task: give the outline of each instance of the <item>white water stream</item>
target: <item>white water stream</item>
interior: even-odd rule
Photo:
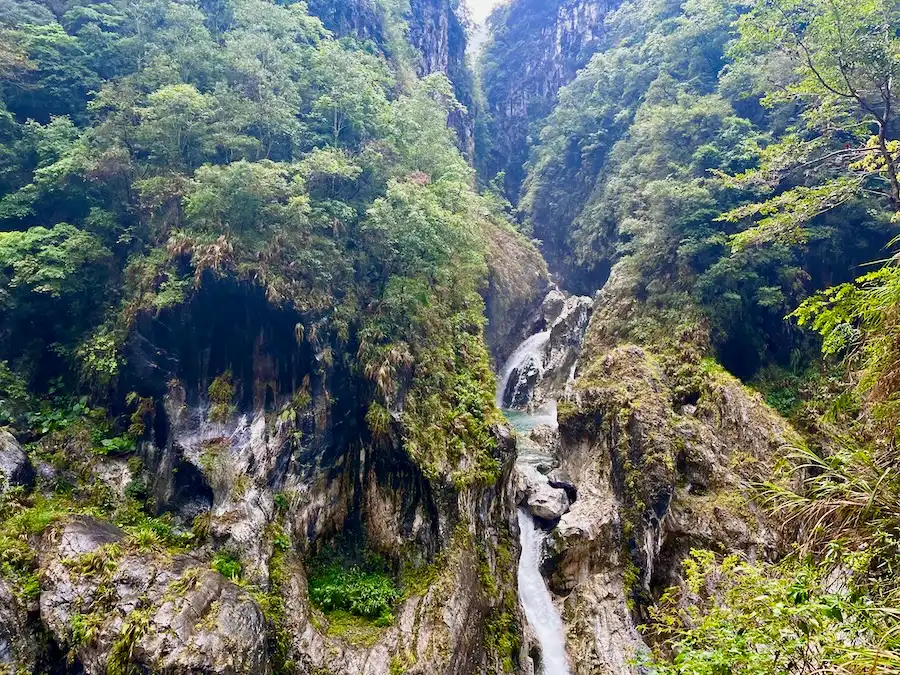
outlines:
[[[533,357],[540,368],[542,367],[542,351],[550,337],[550,331],[545,331],[535,334],[525,340],[509,357],[498,375],[495,396],[497,408],[503,408],[503,397],[510,378],[514,370],[521,367],[528,359]]]
[[[518,509],[518,520],[520,532],[521,555],[518,566],[518,595],[526,617],[540,645],[542,667],[537,675],[570,675],[567,661],[564,626],[540,571],[543,541],[546,535],[535,523],[530,514],[522,509]],[[546,462],[549,458],[547,452],[525,436],[535,427],[544,424],[555,427],[557,423],[556,400],[550,399],[540,409],[533,411],[504,409],[504,394],[514,371],[523,367],[532,359],[543,375],[543,353],[550,337],[550,331],[544,331],[528,337],[509,357],[498,375],[496,394],[496,405],[504,411],[510,423],[520,435],[518,463],[535,464]]]
[[[518,594],[527,619],[540,643],[542,656],[542,668],[541,675],[569,675],[565,643],[565,633],[561,618],[554,605],[548,589],[540,571],[542,544],[545,534],[538,528],[530,515],[520,507],[518,511],[518,520],[520,531],[521,554],[518,566]]]

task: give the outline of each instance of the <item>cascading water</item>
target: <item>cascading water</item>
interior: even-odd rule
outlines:
[[[554,605],[548,589],[540,571],[542,544],[545,535],[537,526],[531,516],[521,508],[517,511],[520,531],[521,554],[518,566],[518,594],[527,619],[535,634],[541,647],[542,659],[542,668],[541,675],[569,675],[565,643],[565,632],[561,618]]]
[[[544,399],[544,404],[536,410],[531,409],[535,386],[539,384],[543,376],[546,352],[551,335],[550,330],[531,335],[513,352],[499,373],[495,401],[519,435],[519,454],[516,463],[536,467],[554,461],[548,451],[527,436],[538,425],[557,426],[556,399],[549,397]],[[518,568],[519,598],[527,619],[537,638],[541,651],[541,666],[536,675],[569,675],[563,623],[540,571],[544,533],[536,524],[531,515],[523,509],[518,509],[520,533],[521,553]]]
[[[528,338],[518,347],[508,359],[501,370],[497,379],[496,400],[497,408],[505,408],[505,394],[511,375],[531,360],[539,370],[538,377],[542,374],[542,362],[543,350],[550,338],[550,331],[543,331]]]

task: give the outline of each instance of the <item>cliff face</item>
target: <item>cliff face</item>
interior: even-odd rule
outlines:
[[[129,364],[123,383],[149,404],[141,409],[139,422],[147,432],[141,444],[142,466],[98,457],[87,469],[93,481],[121,494],[123,484],[142,483],[162,520],[183,531],[192,524],[196,539],[190,553],[163,550],[158,540],[138,541],[133,531],[90,516],[66,518],[45,535],[41,545],[39,610],[52,640],[88,673],[100,673],[123,659],[149,670],[170,672],[251,673],[467,673],[508,671],[517,655],[518,613],[515,603],[516,527],[508,477],[516,444],[505,427],[493,426],[495,459],[500,469],[495,480],[464,480],[467,458],[450,457],[441,465],[422,468],[401,438],[402,402],[377,435],[366,422],[366,382],[352,365],[357,346],[353,337],[343,343],[324,322],[268,303],[263,292],[249,284],[208,280],[189,304],[157,314],[140,316],[129,340]],[[404,588],[388,621],[353,621],[319,610],[309,598],[311,559],[326,550],[380,557]],[[234,562],[220,574],[209,567],[212,550]],[[0,629],[14,630],[16,605],[9,602]],[[16,664],[33,660],[27,645],[16,647]],[[311,325],[300,334],[295,327],[303,320]]]
[[[480,69],[488,110],[487,138],[479,141],[483,146],[479,162],[482,175],[488,180],[499,172],[505,172],[505,188],[509,199],[517,200],[524,177],[530,144],[529,136],[539,132],[540,123],[553,109],[559,90],[573,79],[578,70],[584,66],[603,41],[605,16],[622,4],[620,0],[515,0],[495,11],[489,20],[492,35],[481,58]]]

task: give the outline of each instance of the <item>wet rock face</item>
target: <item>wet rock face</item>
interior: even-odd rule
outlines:
[[[311,318],[257,305],[258,298],[217,289],[233,300],[231,311],[242,315],[226,339],[214,340],[209,326],[190,317],[162,317],[179,329],[170,333],[152,321],[141,322],[141,372],[158,373],[152,384],[165,380],[165,392],[137,390],[157,402],[145,423],[151,437],[144,442],[143,453],[157,511],[170,513],[185,527],[201,512],[209,538],[203,550],[227,550],[241,561],[243,580],[277,594],[287,609],[282,644],[301,671],[387,675],[398,658],[407,663],[407,674],[500,672],[497,652],[485,643],[486,625],[508,609],[507,594],[514,594],[513,502],[504,477],[497,485],[456,485],[450,468],[426,475],[405,447],[393,420],[387,432],[373,439],[366,421],[368,384],[346,364],[354,359],[357,346],[331,338],[334,334]],[[367,626],[372,635],[361,643],[332,633],[327,616],[309,605],[303,560],[337,539],[359,541],[366,553],[379,553],[395,570],[412,564],[439,578],[395,608],[393,626]],[[177,608],[154,619],[141,643],[148,654],[169,650],[170,625],[184,624]],[[224,372],[230,372],[231,400],[214,416],[210,385]],[[204,577],[199,605],[243,602]],[[496,448],[501,467],[511,463],[515,445],[505,428],[497,427]],[[98,664],[110,650],[105,642],[99,657],[85,647],[78,659]],[[177,588],[184,573],[166,566],[146,576],[174,575]],[[503,582],[488,588],[483,580],[485,571]],[[201,651],[218,638],[198,636]],[[299,340],[294,327],[301,319],[307,329]],[[210,300],[195,296],[197,307],[210,308]],[[65,635],[63,616],[53,634]],[[503,620],[513,626],[518,619],[514,611]],[[149,597],[168,593],[153,587]],[[201,666],[189,672],[213,672]],[[88,583],[73,576],[72,584]],[[160,565],[153,557],[145,565]]]
[[[131,550],[122,530],[88,516],[67,520],[45,535],[41,553],[41,618],[58,644],[69,647],[86,673],[105,673],[110,663],[129,662],[150,672],[238,674],[243,673],[268,673],[265,620],[257,602],[245,591],[210,569],[206,563],[186,555],[165,556]]]
[[[487,284],[482,293],[485,303],[485,313],[487,320],[485,335],[492,358],[497,366],[503,364],[521,341],[533,332],[536,311],[547,292],[549,282],[546,264],[537,249],[519,234],[506,227],[492,225],[485,233],[487,249],[488,275]]]
[[[518,367],[513,369],[503,394],[504,407],[517,409],[527,407],[532,399],[532,395],[542,376],[543,370],[539,358],[535,356],[530,356]]]
[[[591,316],[593,299],[582,296],[567,296],[554,287],[544,298],[525,325],[532,325],[532,335],[515,349],[500,372],[503,407],[515,409],[532,411],[551,403],[558,398],[573,381],[583,338]]]
[[[0,429],[0,493],[9,487],[18,486],[31,487],[35,480],[35,471],[30,461],[21,446],[9,432]]]

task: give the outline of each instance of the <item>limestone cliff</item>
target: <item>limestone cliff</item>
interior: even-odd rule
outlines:
[[[480,170],[484,179],[491,179],[499,172],[505,172],[506,195],[514,201],[518,198],[532,137],[539,133],[541,121],[552,111],[560,88],[569,83],[599,47],[604,35],[604,22],[607,15],[621,4],[620,0],[514,0],[497,9],[489,20],[491,37],[484,49],[480,63],[481,78],[487,103],[488,124],[485,138],[479,140]]]

